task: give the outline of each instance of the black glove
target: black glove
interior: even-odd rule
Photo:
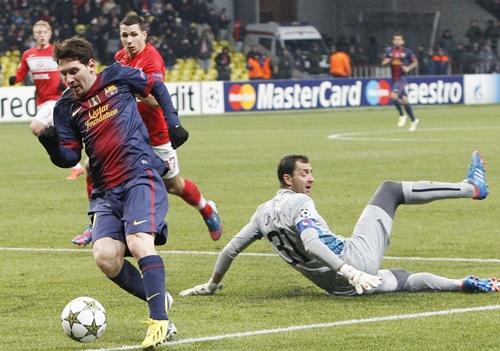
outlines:
[[[44,129],[44,130],[38,137],[39,142],[42,144],[49,154],[49,155],[53,155],[58,153],[59,151],[59,140],[56,129],[54,126],[50,126]]]
[[[189,135],[188,131],[184,129],[181,125],[177,125],[179,126],[173,127],[168,129],[169,134],[171,143],[173,148],[176,149],[180,146],[188,139]]]
[[[11,86],[15,84],[16,84],[16,77],[14,76],[10,76],[9,79],[9,85],[11,85]]]

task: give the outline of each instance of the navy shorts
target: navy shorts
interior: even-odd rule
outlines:
[[[168,208],[167,193],[160,175],[156,171],[147,170],[130,180],[100,194],[93,194],[90,203],[89,215],[93,218],[93,242],[106,236],[126,243],[125,236],[141,232],[156,234],[155,245],[164,245],[167,238],[167,226],[165,219]]]
[[[407,85],[407,81],[405,78],[401,78],[401,79],[393,83],[392,90],[393,93],[397,94],[400,98],[404,96],[407,96],[405,89],[406,83]]]

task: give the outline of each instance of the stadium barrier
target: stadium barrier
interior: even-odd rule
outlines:
[[[364,78],[362,79],[326,79],[304,80],[276,80],[241,82],[186,82],[166,83],[174,104],[181,116],[186,115],[221,114],[227,112],[266,111],[300,109],[310,109],[379,106],[390,105],[391,80],[383,78]],[[421,76],[409,77],[409,82],[406,87],[410,103],[417,105],[452,104],[485,104],[500,103],[500,74],[483,74],[479,75],[451,76]],[[0,88],[0,122],[30,121],[35,115],[36,109],[34,95],[34,87],[14,87]]]

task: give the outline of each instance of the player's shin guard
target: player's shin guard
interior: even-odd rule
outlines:
[[[145,301],[146,299],[144,288],[143,279],[140,273],[135,266],[125,259],[123,265],[118,275],[109,279],[126,291],[135,296]]]
[[[166,311],[165,300],[165,271],[162,258],[158,255],[150,255],[139,259],[138,263],[143,275],[143,283],[150,314],[150,318],[154,320],[164,320],[168,319]]]

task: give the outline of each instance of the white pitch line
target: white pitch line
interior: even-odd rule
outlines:
[[[475,312],[479,312],[500,310],[500,305],[489,305],[463,308],[458,308],[443,310],[422,312],[416,313],[384,316],[361,319],[344,320],[333,322],[302,325],[298,325],[280,328],[258,330],[202,337],[183,339],[172,341],[165,344],[165,347],[183,344],[189,344],[223,340],[224,339],[230,339],[272,334],[285,333],[295,331],[326,328],[331,328],[348,325],[353,325],[391,321],[396,321],[421,318],[425,318],[437,316],[442,316]],[[128,346],[123,346],[115,348],[88,349],[85,351],[118,351],[139,349],[140,345],[132,345]]]
[[[401,142],[416,141],[420,142],[424,141],[433,142],[450,141],[449,137],[445,139],[441,138],[426,138],[410,139],[407,137],[376,137],[376,135],[398,134],[402,135],[403,133],[407,134],[407,130],[395,129],[394,130],[372,131],[336,133],[328,135],[327,138],[331,140],[347,140],[370,141],[394,141]],[[465,127],[443,128],[418,128],[419,133],[426,132],[455,131],[485,130],[498,129],[500,126],[481,126],[477,127]],[[475,141],[478,139],[470,139],[468,140],[461,138],[460,141]]]
[[[384,256],[384,260],[409,261],[428,261],[451,262],[489,263],[500,263],[500,259],[492,258],[479,258],[441,257],[423,257],[401,256]],[[61,248],[34,248],[12,247],[0,247],[0,251],[29,252],[42,252],[83,253],[90,254],[92,249],[77,248],[73,249]],[[205,251],[183,250],[159,250],[158,252],[165,255],[169,254],[178,255],[196,255],[217,256],[221,252],[215,251]],[[239,256],[272,257],[278,257],[275,253],[260,253],[244,252],[239,254]]]

